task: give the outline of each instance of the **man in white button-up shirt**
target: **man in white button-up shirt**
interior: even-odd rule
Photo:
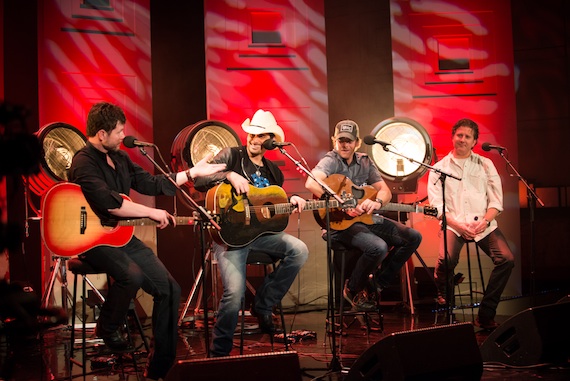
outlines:
[[[438,259],[435,270],[435,278],[438,288],[438,304],[447,305],[446,294],[452,295],[453,273],[459,259],[460,250],[466,242],[473,241],[492,259],[495,266],[491,274],[480,306],[476,324],[485,329],[493,329],[498,326],[494,319],[499,301],[514,266],[514,258],[504,236],[498,227],[495,217],[503,210],[503,196],[501,179],[492,161],[487,158],[472,152],[472,148],[476,145],[479,133],[478,125],[470,119],[461,119],[452,128],[453,151],[433,166],[444,172],[459,177],[461,181],[449,178],[445,181],[445,196],[447,229],[446,233],[448,254],[447,273],[444,261],[445,255],[443,235],[440,231],[440,245]],[[443,208],[442,186],[438,174],[432,171],[429,176],[428,193],[430,204],[438,210],[441,219]]]

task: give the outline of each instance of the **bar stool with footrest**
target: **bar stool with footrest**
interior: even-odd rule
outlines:
[[[260,251],[249,251],[246,264],[249,265],[256,265],[263,266],[264,270],[264,276],[267,276],[268,272],[268,266],[271,266],[273,271],[275,271],[277,261],[273,259],[270,255]],[[245,294],[242,299],[241,331],[240,332],[240,355],[244,354],[243,353],[245,326]],[[280,312],[280,317],[281,321],[283,338],[286,352],[289,350],[283,309],[280,301],[277,306]],[[251,284],[246,280],[247,290],[248,288],[255,297],[255,290]],[[274,335],[271,333],[270,338],[271,345],[273,349]]]
[[[374,330],[371,323],[376,321],[371,316],[371,314],[377,314],[378,318],[377,322],[379,331],[383,332],[383,316],[380,305],[380,295],[378,295],[376,290],[369,290],[370,293],[376,295],[372,298],[376,304],[376,309],[372,311],[344,311],[344,303],[343,290],[346,280],[346,276],[351,270],[361,254],[360,250],[356,249],[350,249],[337,242],[333,242],[332,246],[333,256],[333,261],[335,265],[335,286],[338,291],[339,298],[338,327],[338,332],[341,336],[345,334],[345,330],[359,318],[363,321],[367,332],[368,339],[370,332]],[[348,325],[345,321],[346,316],[354,318]],[[347,262],[349,265],[347,268]]]
[[[469,282],[469,307],[473,310],[478,305],[478,301],[474,294],[479,294],[484,295],[485,291],[485,283],[483,275],[483,270],[481,265],[480,252],[479,248],[475,241],[466,241],[466,251],[468,272]],[[481,290],[474,290],[473,286],[474,284],[474,279],[472,275],[472,270],[470,250],[470,244],[474,244],[476,251],[476,256],[479,269],[479,274],[481,285]],[[461,305],[465,305],[462,301],[462,296],[466,296],[460,291],[460,287],[459,285],[463,282],[457,282],[456,286],[458,290],[458,294],[456,295],[459,299]],[[474,313],[472,313],[474,320]]]
[[[104,303],[105,298],[88,277],[88,275],[105,274],[100,271],[96,270],[92,266],[78,258],[72,258],[67,261],[68,270],[74,274],[74,280],[72,302],[71,310],[72,314],[70,344],[69,361],[70,359],[70,374],[71,374],[73,363],[82,366],[84,378],[86,375],[87,351],[87,329],[86,327],[87,313],[86,309],[87,305],[87,283],[89,285],[97,299],[99,307]],[[143,327],[135,310],[134,302],[132,300],[127,316],[125,319],[125,329],[132,349],[125,351],[125,354],[131,354],[135,370],[138,375],[138,367],[135,354],[136,350],[133,344],[133,339],[129,327],[128,319],[129,315],[133,318],[136,327],[140,334],[142,341],[147,353],[150,351],[149,345],[147,339],[144,334]],[[76,308],[77,288],[77,280],[78,276],[82,276],[82,310],[81,314],[82,320],[81,337],[82,363],[77,362],[74,355],[75,349],[75,322],[77,314]],[[110,281],[108,274],[107,281]]]
[[[449,282],[453,287],[453,293],[451,296],[451,305],[455,311],[455,309],[460,309],[464,310],[471,307],[472,315],[472,322],[475,323],[475,317],[474,308],[478,307],[480,299],[476,297],[477,294],[484,295],[486,288],[483,273],[483,269],[481,264],[480,251],[475,241],[471,240],[465,242],[467,262],[469,292],[467,293],[461,291],[461,284],[464,284],[465,276],[461,273],[457,273],[453,274],[453,279]],[[479,277],[481,286],[480,289],[474,289],[474,284],[476,284],[473,277],[470,248],[471,243],[475,245],[476,257],[479,270]],[[440,311],[446,313],[448,309],[442,310],[440,307],[435,314],[435,324],[437,324],[440,316]],[[469,296],[469,303],[463,303],[463,296]],[[440,301],[438,296],[438,303],[440,306],[445,305],[447,301]],[[457,303],[457,299],[459,299],[459,304]],[[454,291],[456,287],[457,292]]]

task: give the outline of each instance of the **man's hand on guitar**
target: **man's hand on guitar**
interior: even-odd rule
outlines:
[[[361,213],[359,214],[363,214],[365,213],[370,215],[371,214],[375,211],[379,210],[382,206],[382,204],[373,200],[369,199],[365,199],[361,204],[357,205],[356,209]]]
[[[237,173],[232,171],[227,175],[226,179],[230,182],[232,186],[238,194],[247,194],[250,188],[250,184],[248,180],[244,177]]]
[[[298,196],[295,195],[291,196],[290,201],[291,204],[297,206],[295,207],[297,208],[293,209],[292,213],[297,213],[301,212],[305,208],[306,202],[307,201],[302,198]]]
[[[161,229],[163,229],[169,225],[176,226],[176,220],[171,214],[164,210],[158,209],[151,209],[151,214],[150,212],[149,218],[157,222],[157,227]]]

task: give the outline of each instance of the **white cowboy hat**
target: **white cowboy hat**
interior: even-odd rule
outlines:
[[[275,135],[275,142],[284,142],[284,134],[283,130],[277,123],[275,118],[271,112],[260,109],[255,112],[255,113],[252,119],[247,118],[242,124],[243,130],[249,134],[256,134],[270,133]]]

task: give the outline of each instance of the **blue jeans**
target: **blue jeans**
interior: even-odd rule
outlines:
[[[132,299],[136,297],[137,291],[141,288],[153,297],[154,302],[152,315],[153,337],[152,349],[149,359],[147,372],[149,378],[164,378],[175,360],[176,356],[178,308],[180,303],[181,288],[152,250],[134,236],[129,243],[122,247],[99,246],[85,253],[79,257],[97,270],[106,273],[112,277],[113,281],[109,288],[107,298],[101,309],[98,325],[103,332],[110,333],[115,331],[123,324]]]
[[[488,319],[493,319],[502,293],[507,283],[514,266],[514,257],[502,232],[498,228],[476,243],[494,263],[494,268],[491,273],[479,310],[479,316]],[[441,236],[438,260],[436,264],[434,276],[438,290],[438,294],[442,295],[446,295],[446,279],[448,282],[448,287],[452,290],[453,284],[454,270],[459,261],[460,251],[466,242],[462,237],[458,237],[453,231],[447,230],[448,259],[447,272],[447,276],[445,271],[444,252],[445,254],[443,236]]]
[[[265,252],[273,258],[281,260],[275,271],[267,275],[261,285],[256,292],[254,308],[258,314],[271,314],[273,306],[280,302],[290,287],[308,257],[308,249],[304,242],[291,235],[282,232],[277,234],[269,234],[258,237],[249,245],[239,248],[229,248],[213,242],[213,252],[217,261],[223,285],[223,295],[219,305],[213,332],[213,338],[211,348],[211,355],[216,357],[229,355],[233,346],[233,337],[238,321],[242,298],[244,297],[246,286],[246,262],[249,251]]]
[[[370,274],[375,273],[376,283],[382,288],[387,287],[393,279],[397,273],[420,245],[422,238],[419,232],[400,223],[381,216],[374,216],[375,223],[369,225],[358,222],[341,231],[331,231],[331,241],[336,241],[349,248],[355,248],[361,251],[362,253],[355,266],[348,282],[348,287],[352,292],[357,292],[365,288]],[[393,248],[389,256],[388,251]],[[380,270],[376,270],[380,264]]]

